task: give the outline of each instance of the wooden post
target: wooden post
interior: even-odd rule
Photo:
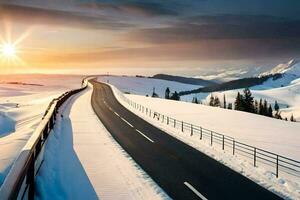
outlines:
[[[176,120],[174,118],[174,128],[176,128]]]
[[[213,141],[213,132],[211,130],[211,143],[210,143],[212,147]]]
[[[167,125],[169,125],[169,117],[167,115]]]
[[[182,120],[182,124],[181,129],[183,133],[183,122]]]
[[[193,136],[193,125],[191,123],[191,136]]]

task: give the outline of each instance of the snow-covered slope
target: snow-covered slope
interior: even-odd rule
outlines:
[[[37,85],[9,84],[0,84],[0,186],[10,167],[22,148],[30,137],[32,133],[39,123],[51,100],[57,97],[64,92],[72,88],[80,87],[81,81],[82,80],[81,76],[67,76],[45,75],[18,75],[14,76],[10,75],[11,76],[0,76],[2,82],[20,82],[33,84]]]
[[[292,60],[286,63],[278,65],[269,71],[262,73],[260,76],[272,75],[279,74],[281,75],[281,77],[274,79],[271,78],[269,79],[261,85],[254,87],[257,89],[266,89],[278,87],[282,87],[286,86],[290,84],[295,80],[299,78],[300,78],[300,61],[294,60]]]
[[[99,75],[98,80],[106,83],[108,82],[113,85],[114,85],[124,92],[128,92],[134,94],[143,95],[147,95],[151,96],[152,92],[153,92],[153,88],[155,88],[155,92],[160,96],[158,97],[164,97],[166,88],[167,88],[168,86],[171,91],[171,93],[175,91],[176,90],[177,92],[182,91],[194,89],[201,87],[202,86],[197,85],[185,84],[173,81],[171,81],[149,78],[136,77],[124,76],[100,76]]]

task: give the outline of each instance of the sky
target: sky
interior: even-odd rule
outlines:
[[[232,73],[267,68],[300,56],[300,1],[295,0],[159,0],[40,0],[0,0],[0,38],[3,43],[15,43],[16,53],[14,58],[0,58],[0,73],[71,73],[88,74],[95,73],[142,74],[149,75],[157,73],[165,73],[194,76],[199,76],[225,72]]]

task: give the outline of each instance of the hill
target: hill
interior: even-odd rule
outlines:
[[[217,83],[213,81],[206,80],[198,78],[192,78],[188,77],[176,76],[164,74],[157,74],[153,76],[150,78],[166,80],[170,81],[174,81],[187,84],[204,86],[209,86],[216,85]]]

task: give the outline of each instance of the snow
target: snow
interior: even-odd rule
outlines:
[[[44,162],[37,177],[37,199],[112,199],[117,200],[136,199],[140,200],[147,199],[170,199],[159,187],[134,161],[119,145],[112,137],[95,114],[91,106],[91,100],[92,88],[90,87],[64,104],[64,108],[60,111],[64,118],[59,117],[54,130],[50,135],[46,144],[44,158]]]
[[[177,92],[182,91],[196,89],[202,86],[196,85],[195,85],[180,83],[179,82],[163,80],[150,78],[134,77],[128,76],[99,76],[97,81],[101,81],[106,83],[108,82],[113,85],[114,85],[122,91],[126,93],[129,93],[141,95],[147,95],[151,96],[153,91],[153,88],[155,88],[155,92],[160,96],[158,97],[164,97],[166,88],[169,87],[169,88],[172,94],[176,90]]]
[[[70,76],[48,75],[9,75],[3,76],[2,74],[1,78],[0,89],[0,124],[1,128],[0,133],[0,185],[1,185],[12,164],[17,156],[18,156],[20,151],[24,146],[39,123],[49,104],[52,99],[57,97],[64,92],[72,88],[78,88],[81,84],[82,76]],[[8,84],[8,82],[15,82],[28,83],[26,84]]]
[[[280,177],[276,178],[274,171],[274,166],[270,166],[259,163],[257,167],[253,168],[253,158],[248,159],[241,156],[232,156],[231,152],[224,151],[218,146],[210,146],[208,141],[199,140],[199,135],[194,135],[191,137],[189,133],[183,133],[179,130],[169,126],[145,115],[129,106],[123,99],[125,97],[130,99],[137,103],[174,118],[190,123],[233,137],[238,141],[264,149],[289,157],[300,160],[300,123],[295,123],[278,120],[258,115],[238,111],[222,109],[208,106],[149,97],[137,95],[122,94],[116,87],[112,86],[114,93],[117,98],[123,105],[136,114],[180,140],[201,151],[230,167],[243,175],[248,177],[269,190],[274,192],[287,199],[300,199],[300,178],[284,172],[280,172]]]

